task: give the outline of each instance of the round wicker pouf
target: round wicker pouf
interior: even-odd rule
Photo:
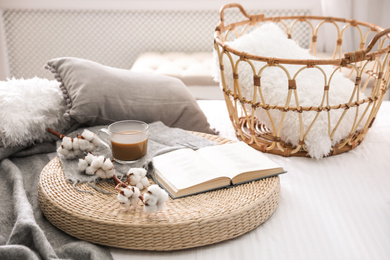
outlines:
[[[166,251],[196,247],[215,243],[239,236],[255,228],[267,220],[277,208],[280,192],[280,182],[279,177],[272,177],[228,188],[213,191],[168,201],[164,209],[158,212],[149,214],[144,212],[142,202],[135,208],[124,211],[118,202],[116,196],[117,192],[111,184],[105,181],[98,186],[114,194],[104,194],[95,190],[89,184],[80,184],[79,189],[93,191],[93,195],[75,190],[72,185],[65,180],[59,159],[57,156],[45,166],[41,174],[39,182],[39,204],[46,218],[56,227],[77,238],[101,245],[128,249]],[[201,134],[206,138],[214,140],[220,143],[228,142],[229,140],[211,135]]]

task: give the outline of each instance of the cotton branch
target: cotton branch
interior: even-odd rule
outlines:
[[[56,151],[67,159],[73,159],[82,157],[85,153],[94,151],[98,146],[101,142],[99,137],[95,134],[89,130],[85,129],[81,135],[78,135],[74,138],[62,134],[50,128],[46,129],[49,133],[54,135],[61,139],[61,145]]]

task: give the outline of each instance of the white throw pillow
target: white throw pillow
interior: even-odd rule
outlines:
[[[307,50],[302,48],[294,41],[287,38],[286,33],[275,24],[267,23],[247,34],[227,44],[234,49],[251,54],[267,57],[291,59],[317,59]],[[356,108],[351,108],[345,114],[332,139],[328,135],[328,116],[326,111],[321,112],[315,123],[305,138],[306,148],[310,157],[319,158],[328,155],[331,150],[332,145],[338,143],[349,134],[354,123]],[[309,68],[300,72],[296,79],[298,97],[300,106],[306,107],[315,106],[320,106],[324,92],[325,81],[324,76],[318,68]],[[266,104],[284,106],[287,100],[288,86],[288,79],[285,72],[276,65],[265,69],[261,76],[261,88]],[[354,88],[354,83],[340,72],[336,71],[332,77],[329,93],[329,106],[348,103]],[[280,136],[282,140],[295,146],[299,144],[300,132],[298,112],[288,111],[284,120]],[[238,73],[242,95],[252,101],[254,89],[252,68],[245,62],[240,62]],[[232,67],[226,55],[224,55],[224,66],[226,82],[229,89],[233,89]],[[302,118],[305,133],[316,115],[316,112],[307,112],[303,111]],[[272,130],[272,125],[265,109],[258,108],[255,115]],[[330,110],[331,129],[333,129],[344,111],[344,109]],[[320,67],[326,75],[327,82],[336,68],[328,64]],[[271,109],[270,111],[277,128],[282,116],[282,111]],[[283,65],[293,77],[304,65]],[[215,63],[214,74],[216,81],[221,81],[217,54],[214,50]],[[254,65],[257,73],[266,63],[255,61]],[[293,95],[290,106],[297,106]],[[359,107],[359,114],[364,111],[365,105]],[[240,58],[232,54],[234,63]],[[365,98],[360,92],[359,100]],[[257,102],[261,101],[257,91]],[[324,106],[328,105],[325,101]]]
[[[69,128],[69,122],[64,120],[62,116],[66,109],[66,105],[59,88],[59,82],[35,77],[30,79],[9,79],[5,81],[0,81],[0,146],[8,147],[23,146],[46,141],[54,140],[53,136],[46,131],[48,127],[61,131]]]

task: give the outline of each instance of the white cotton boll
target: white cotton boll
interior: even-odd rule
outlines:
[[[94,175],[95,173],[95,169],[94,169],[90,166],[88,166],[85,171],[86,174],[89,175]]]
[[[117,196],[118,201],[120,202],[124,202],[128,201],[128,197],[123,194],[120,192],[119,192]]]
[[[148,193],[149,192],[157,196],[158,197],[160,197],[161,194],[165,192],[164,190],[160,188],[157,184],[155,184],[151,185],[148,189]]]
[[[133,173],[138,175],[142,177],[146,176],[147,171],[145,170],[147,169],[141,168],[132,168],[128,171],[128,175],[129,174]]]
[[[136,187],[140,190],[144,189],[144,186],[140,183],[138,183],[134,186]]]
[[[121,188],[121,190],[117,196],[118,200],[121,204],[121,205],[126,207],[127,208],[131,206],[136,206],[138,203],[140,192],[136,187],[127,186],[126,188]]]
[[[70,151],[66,149],[64,149],[64,148],[60,146],[57,150],[58,153],[64,156],[68,155]]]
[[[124,194],[124,196],[126,196],[128,198],[132,197],[134,193],[132,187],[127,186],[129,187],[122,189],[122,190]]]
[[[133,206],[137,206],[138,204],[139,198],[137,197],[134,197],[130,198],[130,205]]]
[[[104,170],[100,169],[99,169],[97,170],[96,170],[95,174],[102,179],[105,179],[106,177],[106,172]]]
[[[114,166],[112,162],[110,161],[112,160],[110,160],[106,158],[106,159],[103,163],[102,167],[101,168],[106,171],[112,169]]]
[[[148,178],[147,177],[143,177],[141,180],[141,182],[140,183],[144,186],[142,187],[146,187],[150,186],[150,183]]]
[[[133,195],[131,196],[130,201],[131,205],[137,205],[138,203],[139,198],[140,194],[141,194],[139,189],[136,187],[132,187],[133,191]]]
[[[105,171],[106,175],[106,178],[112,178],[115,172],[115,169],[113,168]]]
[[[145,211],[151,213],[162,209],[167,201],[168,201],[168,194],[162,189],[157,185],[153,184],[155,185],[151,185],[148,189],[148,192],[144,194],[145,207]]]
[[[79,159],[78,167],[79,171],[84,172],[87,168],[89,166],[88,162],[84,159]]]
[[[126,209],[130,207],[130,200],[125,196],[120,193],[118,193],[117,198],[118,200],[121,205],[122,206],[126,208]]]
[[[146,169],[142,168],[136,168],[139,173],[141,177],[145,177],[147,173]]]
[[[89,153],[88,153],[85,158],[86,161],[90,166],[95,157],[93,154]]]
[[[144,198],[146,205],[151,206],[152,206],[156,205],[158,200],[158,196],[157,196],[153,194],[151,194],[147,192],[147,193],[144,194]]]
[[[75,151],[70,150],[72,151],[68,151],[70,152],[65,156],[67,160],[68,159],[75,159],[76,157],[75,153],[73,152]]]
[[[64,149],[71,150],[72,150],[73,145],[72,144],[72,139],[69,137],[63,137],[61,144],[62,145]]]
[[[153,194],[148,192],[144,194],[144,198],[145,202],[148,206],[152,206],[157,204],[158,198],[157,194]]]
[[[169,199],[169,195],[168,194],[165,190],[161,189],[160,190],[159,199],[157,203],[157,205],[159,208],[160,211],[162,208],[168,200]]]
[[[94,133],[86,129],[85,129],[82,134],[82,135],[86,140],[91,141],[94,139],[95,135]]]
[[[88,151],[89,147],[90,147],[90,143],[89,141],[84,139],[80,139],[79,142],[79,149],[83,151]]]
[[[142,177],[139,182],[135,185],[137,188],[141,190],[149,186],[150,184],[150,183],[147,177]]]
[[[104,162],[104,158],[105,160],[104,156],[98,156],[96,157],[95,157],[91,164],[91,167],[97,170],[97,169],[101,168]]]
[[[87,148],[86,149],[87,152],[91,152],[95,150],[96,147],[95,147],[93,143],[89,142],[89,144]]]
[[[130,184],[134,186],[138,184],[139,182],[140,184],[141,178],[142,177],[137,174],[139,173],[130,173],[132,174],[128,175],[128,178],[130,182]]]
[[[131,185],[135,185],[134,186],[139,184],[144,176],[146,176],[147,171],[143,168],[132,168],[128,171],[127,175]]]
[[[98,147],[99,146],[101,142],[100,138],[96,135],[94,135],[94,138],[92,140],[93,145],[96,147]]]
[[[133,187],[133,197],[139,198],[137,197],[139,197],[141,193],[139,189],[135,187]]]
[[[79,138],[74,138],[73,141],[72,145],[72,149],[75,150],[75,151],[80,149],[79,146]]]
[[[84,154],[84,152],[80,150],[73,150],[75,156],[79,158],[83,156]]]

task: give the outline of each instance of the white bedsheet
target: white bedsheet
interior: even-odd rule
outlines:
[[[283,157],[269,154],[268,156],[285,168],[288,172],[280,176],[281,180],[281,194],[279,206],[271,218],[254,230],[235,239],[199,248],[169,252],[155,252],[112,249],[114,259],[136,259],[204,260],[227,259],[286,259],[347,260],[351,259],[372,260],[381,260],[390,259],[390,101],[385,101],[380,110],[376,120],[362,144],[352,151],[320,160],[292,157]],[[219,130],[222,136],[235,139],[234,132],[223,100],[213,101],[205,100],[199,102],[211,125]]]

